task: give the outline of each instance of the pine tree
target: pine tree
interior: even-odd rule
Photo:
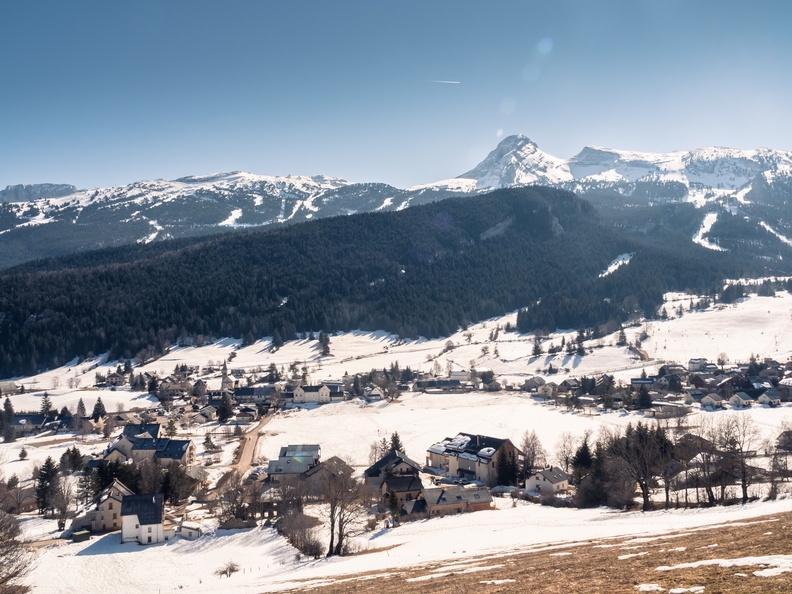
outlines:
[[[45,417],[49,417],[53,407],[52,402],[47,392],[45,392],[42,399],[40,407],[40,414]]]
[[[648,390],[645,385],[642,385],[639,390],[639,392],[636,404],[639,409],[649,409],[652,405],[651,397]]]
[[[37,506],[40,514],[45,514],[47,510],[52,508],[52,501],[54,489],[58,478],[58,468],[51,457],[47,457],[43,465],[39,470],[35,486],[35,494]]]
[[[98,397],[93,409],[92,413],[92,417],[95,421],[107,415],[104,404],[102,402],[101,397]]]
[[[233,403],[229,392],[224,392],[220,403],[218,407],[218,416],[220,421],[224,422],[228,419],[233,415]]]
[[[576,452],[572,460],[573,474],[577,482],[578,482],[588,473],[592,466],[593,462],[593,458],[588,441],[588,436],[586,436]]]
[[[172,417],[168,420],[165,431],[167,436],[171,438],[175,436],[177,432],[177,429],[175,419]]]
[[[24,460],[27,459],[28,454],[26,448],[22,447],[20,451],[19,452],[19,458],[20,460]]]
[[[3,418],[4,416],[3,436],[6,443],[14,442],[15,438],[15,432],[13,424],[15,413],[10,400],[7,396],[4,402]]]
[[[391,436],[390,441],[390,450],[396,452],[401,452],[405,449],[400,439],[398,432],[394,432]]]

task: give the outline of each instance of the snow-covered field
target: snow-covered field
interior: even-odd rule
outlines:
[[[496,393],[473,392],[465,394],[439,394],[405,393],[397,401],[364,405],[356,401],[342,402],[305,410],[295,410],[277,414],[266,426],[266,432],[259,440],[260,454],[269,458],[276,457],[280,446],[292,443],[317,443],[322,446],[322,457],[337,456],[350,459],[356,466],[367,466],[370,446],[373,441],[398,431],[407,453],[417,461],[424,463],[426,450],[430,445],[459,432],[476,433],[511,439],[518,447],[524,432],[534,430],[549,454],[566,431],[579,439],[588,431],[596,435],[601,428],[619,428],[645,419],[640,413],[611,412],[591,415],[569,412],[564,408],[538,402],[526,394],[504,392]],[[715,417],[732,414],[750,415],[765,439],[775,439],[781,430],[781,423],[792,423],[792,405],[787,404],[780,408],[755,407],[742,411],[729,410],[696,413],[687,417],[686,422],[695,426],[702,417]]]
[[[506,553],[548,545],[562,546],[574,542],[625,535],[645,536],[746,519],[761,515],[792,511],[792,498],[737,507],[624,513],[603,509],[579,510],[547,507],[521,502],[512,508],[510,500],[498,500],[499,509],[405,524],[397,528],[376,530],[367,536],[365,544],[374,551],[366,554],[318,561],[298,561],[292,548],[271,530],[220,531],[195,541],[175,540],[166,544],[143,547],[133,544],[122,545],[116,532],[81,543],[50,547],[42,552],[26,579],[35,593],[84,594],[104,594],[111,583],[115,590],[131,594],[156,592],[165,593],[188,591],[198,594],[228,591],[247,593],[278,590],[296,586],[296,580],[310,580],[299,585],[322,584],[330,577],[357,572],[383,570],[448,559],[458,562],[475,555]],[[230,578],[214,576],[214,571],[232,559],[239,564],[241,570]]]

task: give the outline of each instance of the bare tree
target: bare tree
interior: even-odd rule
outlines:
[[[68,515],[69,509],[74,499],[73,489],[71,483],[67,477],[61,476],[57,481],[53,489],[52,502],[59,529],[64,530]]]
[[[335,472],[329,471],[324,474],[320,488],[327,507],[326,514],[330,531],[330,541],[326,556],[345,554],[347,538],[357,531],[362,520],[366,513],[364,487],[352,475],[348,468]]]
[[[535,431],[531,430],[530,432],[526,431],[522,439],[521,447],[524,456],[523,473],[523,477],[525,478],[538,468],[546,464],[546,453]]]
[[[565,472],[569,473],[569,468],[571,461],[576,449],[576,441],[573,435],[568,432],[564,432],[556,445],[556,459],[559,465],[563,466]]]
[[[20,531],[18,523],[15,517],[0,510],[0,592],[25,591],[17,585],[17,580],[25,574],[29,566],[29,559],[19,539]]]
[[[757,469],[748,464],[748,458],[756,453],[756,449],[759,445],[760,434],[752,418],[747,415],[732,415],[726,421],[725,425],[723,449],[730,466],[739,479],[741,488],[741,499],[743,504],[748,501],[748,488],[753,482],[757,474]]]

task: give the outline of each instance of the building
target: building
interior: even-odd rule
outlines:
[[[714,409],[723,408],[723,400],[718,394],[713,392],[708,394],[701,399],[700,403],[702,408],[710,409],[710,410]]]
[[[570,476],[558,467],[548,467],[534,473],[527,478],[525,482],[525,490],[529,492],[535,492],[541,495],[550,494],[555,494],[567,491],[569,487]]]
[[[263,405],[268,403],[276,397],[276,389],[274,385],[260,385],[262,386],[239,387],[234,390],[234,399],[241,404],[250,404]]]
[[[152,495],[128,495],[123,497],[121,510],[122,526],[121,538],[122,543],[133,542],[143,545],[161,543],[167,540],[169,535],[166,533],[163,521],[164,517],[164,505],[162,493]]]
[[[389,476],[383,482],[380,490],[383,507],[387,508],[391,506],[394,501],[399,509],[406,502],[418,499],[422,492],[423,486],[421,479],[415,475],[404,475],[402,476]]]
[[[297,386],[294,390],[294,403],[329,403],[331,400],[331,393],[330,389],[327,385],[321,384],[323,385],[313,385]]]
[[[121,516],[122,512],[122,501],[124,497],[134,495],[133,491],[116,478],[114,481],[100,493],[99,497],[94,509],[88,512],[80,525],[90,527],[91,532],[99,532],[119,530],[122,524]]]
[[[426,513],[428,517],[435,517],[492,509],[492,497],[488,489],[483,487],[464,487],[452,485],[441,487],[424,489],[423,496],[426,506]]]
[[[510,440],[486,436],[463,433],[459,433],[454,438],[447,438],[431,446],[427,451],[427,466],[438,469],[447,475],[466,479],[479,481],[489,486],[495,486],[498,482],[498,474],[497,463],[499,456],[506,456],[510,463],[517,467],[522,453],[514,446]]]
[[[753,404],[753,400],[747,393],[743,392],[737,392],[729,398],[729,403],[732,407],[737,408],[744,408],[749,407]]]
[[[310,469],[319,464],[321,455],[321,447],[317,444],[298,444],[280,447],[278,459],[268,461],[267,472],[268,480],[272,482],[276,482],[281,479],[290,477],[295,478],[305,473]]]
[[[167,465],[174,461],[187,466],[193,462],[195,453],[195,447],[191,440],[183,440],[160,437],[161,426],[157,423],[127,424],[123,430],[121,436],[112,444],[104,455],[104,459],[109,462],[124,462],[131,460],[138,464],[147,461],[156,461],[163,465]]]
[[[410,476],[418,476],[420,469],[420,465],[408,457],[404,452],[392,450],[371,466],[364,471],[364,481],[367,486],[378,489],[380,488],[384,480],[389,477]]]

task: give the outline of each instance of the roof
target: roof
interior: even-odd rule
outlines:
[[[337,456],[334,456],[310,468],[305,472],[306,478],[323,471],[330,472],[336,475],[345,474],[352,474],[353,470],[346,462]]]
[[[126,516],[136,515],[138,519],[139,524],[144,525],[158,524],[162,523],[163,515],[163,494],[129,495],[123,497],[121,515]]]
[[[191,442],[190,440],[161,439],[157,440],[155,457],[162,459],[169,459],[178,460],[182,458],[189,449]]]
[[[732,396],[735,397],[743,401],[751,401],[753,400],[747,393],[743,392],[738,392]]]
[[[364,471],[364,476],[369,477],[378,477],[384,472],[388,471],[400,463],[404,463],[418,471],[420,470],[420,465],[408,457],[404,452],[400,451],[391,450],[374,464]]]
[[[15,413],[13,419],[13,423],[17,425],[31,425],[39,427],[45,424],[56,420],[54,416],[50,415],[47,416],[39,413]]]
[[[428,451],[432,453],[459,456],[462,454],[472,455],[489,460],[495,453],[509,439],[474,434],[460,433],[453,438],[446,438],[442,441],[431,446]]]
[[[279,456],[280,458],[287,457],[303,457],[308,456],[319,457],[320,453],[320,445],[316,444],[288,444],[290,445],[280,447]]]
[[[428,506],[458,503],[488,503],[492,501],[491,495],[488,489],[483,487],[479,487],[467,488],[459,486],[447,486],[434,488],[424,489],[423,496]]]
[[[132,440],[139,435],[147,434],[153,438],[159,436],[160,428],[160,423],[136,423],[134,424],[127,424],[123,429],[122,435]]]
[[[558,467],[554,466],[554,467],[547,468],[540,470],[535,473],[536,475],[540,475],[548,481],[554,484],[560,483],[569,480],[569,475],[562,470]]]
[[[389,491],[398,493],[402,492],[417,491],[422,490],[423,485],[419,477],[412,475],[405,475],[401,476],[392,476],[385,479],[384,483]]]

